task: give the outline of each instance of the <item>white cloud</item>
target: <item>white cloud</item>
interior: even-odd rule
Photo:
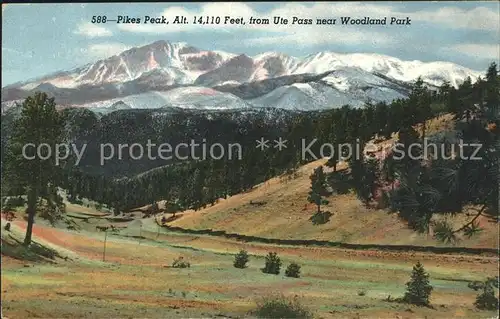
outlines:
[[[81,53],[89,57],[97,59],[107,58],[120,53],[131,48],[132,47],[121,43],[108,42],[108,43],[93,44],[88,46],[86,49],[81,49]]]
[[[497,44],[459,44],[452,47],[452,50],[457,51],[476,58],[480,59],[484,59],[499,60],[500,58],[500,46]]]
[[[79,25],[78,26],[77,30],[74,31],[75,34],[83,35],[89,37],[89,38],[104,37],[108,37],[113,35],[113,33],[108,29],[104,27],[100,26],[87,22]]]
[[[219,30],[229,32],[245,29],[264,31],[271,35],[246,41],[257,45],[281,42],[296,43],[300,45],[327,44],[358,44],[371,42],[377,45],[394,43],[399,34],[398,30],[399,26],[389,26],[384,30],[375,30],[368,26],[346,26],[340,25],[340,17],[362,18],[366,17],[375,18],[393,17],[404,18],[408,16],[412,21],[412,27],[416,28],[419,22],[429,22],[433,24],[459,28],[476,29],[491,31],[498,31],[499,25],[498,13],[484,7],[480,7],[467,10],[454,7],[445,7],[432,11],[401,12],[392,6],[384,4],[373,4],[346,2],[342,3],[316,3],[312,5],[306,5],[298,3],[288,3],[267,12],[257,12],[250,6],[244,3],[211,3],[203,5],[196,9],[188,10],[179,6],[169,7],[157,16],[165,16],[170,21],[170,25],[140,24],[119,24],[118,28],[130,32],[159,34],[164,33],[187,32],[201,32],[209,30]],[[313,19],[313,25],[292,25],[290,20],[289,25],[273,25],[272,18],[276,16],[291,19],[295,17]],[[204,25],[192,24],[195,17],[221,17],[221,24],[208,24]],[[248,23],[245,25],[224,25],[224,16],[230,16],[236,18],[241,17]],[[248,25],[249,17],[266,18],[271,20],[271,25]],[[337,24],[330,26],[315,25],[317,18],[337,18]],[[172,24],[173,19],[177,16],[183,16],[188,18],[188,24]]]
[[[434,11],[419,11],[411,14],[412,20],[430,22],[435,24],[439,24],[455,28],[462,28],[474,30],[480,30],[493,31],[498,33],[500,29],[500,18],[498,13],[484,7],[478,7],[473,9],[467,10],[456,7],[444,7]]]
[[[245,40],[244,44],[253,46],[258,45],[267,45],[279,43],[295,44],[297,46],[320,45],[339,43],[350,45],[352,44],[367,43],[371,43],[372,46],[377,46],[390,44],[395,41],[391,38],[383,36],[376,32],[346,31],[334,30],[336,31],[330,31],[318,34],[315,36],[308,32],[298,32],[281,36],[272,36],[249,39]]]

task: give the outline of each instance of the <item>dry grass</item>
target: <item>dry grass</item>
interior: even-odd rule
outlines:
[[[485,257],[363,251],[306,247],[292,247],[245,243],[204,236],[196,237],[167,233],[154,242],[149,240],[137,241],[109,236],[106,263],[101,262],[100,250],[103,243],[100,234],[76,233],[35,225],[35,237],[37,241],[67,250],[80,257],[69,262],[61,261],[56,265],[32,264],[28,267],[18,261],[6,258],[2,261],[2,289],[3,313],[9,318],[41,317],[46,318],[87,318],[134,317],[160,318],[232,316],[245,317],[255,306],[255,299],[277,290],[287,296],[299,295],[301,301],[323,318],[355,318],[359,315],[368,318],[393,318],[402,314],[407,318],[443,318],[460,317],[457,312],[465,318],[486,318],[490,313],[473,311],[474,292],[467,288],[467,280],[476,280],[496,273],[496,259]],[[431,301],[436,305],[436,310],[415,308],[406,313],[408,306],[389,303],[382,301],[389,294],[396,297],[402,294],[412,266],[416,260],[421,260],[429,271],[436,289]],[[277,251],[285,265],[296,260],[303,266],[300,280],[264,274],[259,270],[268,251]],[[233,254],[243,248],[251,252],[249,268],[243,270],[232,268]],[[175,269],[167,266],[180,255],[191,262],[192,267],[187,269]],[[13,227],[23,230],[26,224],[17,221]],[[366,291],[366,296],[357,295],[360,289]]]
[[[285,183],[278,178],[274,178],[246,193],[235,195],[212,206],[198,211],[189,210],[178,214],[179,217],[168,225],[192,229],[203,229],[224,230],[228,232],[272,238],[291,239],[312,239],[347,242],[352,243],[434,245],[441,245],[430,235],[420,235],[411,230],[394,214],[389,214],[384,210],[367,208],[352,194],[330,196],[328,199],[330,203],[321,209],[333,213],[328,223],[321,225],[313,225],[309,219],[314,213],[316,209],[315,205],[308,203],[307,198],[310,185],[309,177],[313,169],[325,163],[324,159],[303,166],[299,171],[298,177]],[[470,239],[464,239],[458,245],[469,247],[497,247],[497,237],[496,224],[485,218],[479,218],[480,225],[486,229],[479,235]],[[467,220],[467,216],[461,215],[449,220],[457,226]],[[344,169],[346,164],[341,164],[338,169]],[[261,205],[252,205],[257,201]]]

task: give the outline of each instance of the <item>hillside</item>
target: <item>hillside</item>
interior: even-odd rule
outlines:
[[[189,210],[175,214],[179,217],[167,225],[191,229],[209,229],[269,238],[292,239],[311,239],[363,244],[411,245],[426,246],[445,246],[434,239],[431,235],[419,234],[408,228],[404,222],[398,218],[397,214],[390,214],[387,210],[366,208],[355,194],[332,195],[327,198],[330,203],[321,209],[333,213],[328,222],[322,225],[313,225],[310,219],[316,210],[316,205],[308,203],[307,199],[310,188],[310,175],[315,168],[326,163],[326,158],[302,166],[293,179],[277,177],[258,185],[249,191],[221,200],[215,205],[197,211]],[[473,238],[463,238],[457,245],[465,247],[487,248],[498,247],[498,237],[497,223],[482,215],[478,220],[480,227],[485,230]],[[453,135],[454,121],[449,113],[427,121],[427,134],[436,136]],[[470,219],[467,213],[448,219],[455,227],[462,225]],[[394,138],[378,144],[382,148],[390,146]],[[339,163],[337,170],[347,169],[346,163]],[[326,172],[331,172],[331,168],[324,167]]]
[[[198,211],[189,210],[176,214],[180,217],[167,225],[191,229],[203,229],[224,230],[228,232],[271,238],[292,239],[312,239],[364,244],[403,244],[429,246],[442,246],[432,236],[420,235],[407,228],[403,221],[399,220],[396,214],[388,214],[387,211],[367,208],[352,194],[340,195],[333,195],[327,198],[330,203],[323,209],[332,213],[330,221],[323,225],[313,225],[309,218],[314,214],[316,207],[307,202],[307,196],[310,186],[309,176],[314,168],[325,163],[325,160],[320,160],[301,167],[297,178],[285,182],[277,178],[271,179],[246,193],[235,195],[212,206]],[[497,246],[497,224],[489,222],[487,218],[482,218],[478,221],[485,230],[479,235],[471,239],[465,239],[458,245],[468,247],[478,247],[489,248]],[[462,216],[454,219],[454,223],[459,226],[468,216]]]

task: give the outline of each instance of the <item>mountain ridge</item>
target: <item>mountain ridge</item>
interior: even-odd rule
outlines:
[[[406,95],[406,86],[421,77],[428,86],[435,88],[447,81],[455,87],[468,77],[476,80],[481,73],[453,63],[438,61],[434,62],[406,61],[385,55],[372,53],[338,53],[327,51],[313,53],[301,58],[278,52],[266,52],[251,56],[244,53],[236,54],[217,50],[213,51],[199,49],[185,42],[172,42],[160,40],[143,46],[131,48],[116,55],[66,71],[59,71],[31,80],[9,85],[2,88],[2,110],[11,106],[14,101],[20,101],[37,90],[45,91],[55,97],[57,103],[67,106],[92,107],[93,103],[100,102],[105,107],[112,106],[119,98],[144,95],[143,101],[137,105],[128,105],[132,108],[149,104],[147,93],[164,95],[180,87],[211,88],[226,94],[222,101],[213,102],[217,106],[227,100],[234,101],[235,105],[229,104],[223,108],[236,108],[248,103],[256,107],[269,107],[283,92],[284,87],[304,82],[305,77],[310,86],[298,85],[300,92],[294,89],[288,90],[284,105],[275,106],[290,109],[321,109],[339,107],[346,103],[358,107],[370,102],[388,102]],[[190,93],[197,89],[186,90],[185,102],[193,98]],[[165,105],[154,103],[155,107],[171,106],[166,101]],[[294,101],[297,96],[304,97]],[[210,102],[205,107],[212,107]]]

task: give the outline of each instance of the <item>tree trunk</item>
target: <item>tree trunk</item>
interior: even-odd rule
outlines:
[[[29,246],[31,244],[32,236],[32,231],[34,222],[34,218],[36,213],[37,203],[37,198],[38,196],[36,188],[32,187],[30,187],[28,191],[28,195],[27,202],[28,205],[27,210],[28,216],[28,220],[24,242],[24,246]]]
[[[426,133],[426,124],[425,119],[423,124],[422,131],[422,142],[425,143]]]
[[[317,206],[317,212],[318,214],[321,213],[320,207],[322,206],[319,204]]]

